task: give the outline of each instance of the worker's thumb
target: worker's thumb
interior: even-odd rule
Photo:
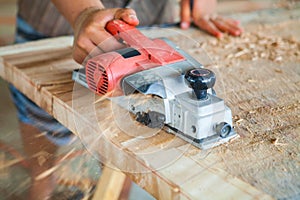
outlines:
[[[137,17],[136,13],[133,9],[127,8],[123,8],[125,9],[120,9],[116,12],[115,17],[115,19],[120,19],[131,25],[136,26],[139,24],[139,21]]]
[[[181,0],[181,10],[180,14],[181,20],[180,26],[182,29],[186,29],[190,27],[191,15],[190,0]]]

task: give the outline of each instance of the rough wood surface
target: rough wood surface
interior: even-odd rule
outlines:
[[[104,167],[104,169],[97,185],[95,193],[93,197],[94,200],[100,200],[98,199],[109,200],[118,200],[120,195],[122,191],[123,186],[126,179],[126,175],[120,171],[118,171],[108,167]]]
[[[70,58],[71,38],[59,38],[17,46],[0,48],[0,75],[14,85],[80,137],[91,152],[98,156],[102,162],[112,164],[127,174],[137,183],[159,199],[197,199],[201,197],[208,199],[267,199],[271,196],[278,199],[290,198],[295,199],[299,198],[300,192],[299,182],[300,178],[300,122],[300,59],[299,55],[300,47],[299,28],[299,8],[292,10],[276,10],[274,16],[267,11],[258,13],[261,18],[259,24],[253,13],[240,15],[242,22],[251,19],[246,28],[246,33],[240,38],[226,37],[222,40],[217,40],[193,29],[182,32],[175,28],[168,32],[168,37],[216,73],[218,78],[216,88],[218,96],[222,97],[233,112],[235,129],[241,137],[225,145],[206,151],[202,151],[163,131],[158,132],[154,137],[140,139],[133,134],[146,131],[142,128],[123,127],[130,123],[130,118],[126,112],[114,106],[111,102],[94,95],[70,80],[72,70],[79,66]],[[196,44],[186,39],[187,35],[198,42]],[[205,52],[210,56],[211,60],[203,56]],[[147,30],[150,36],[152,30]],[[130,133],[125,129],[131,129]]]

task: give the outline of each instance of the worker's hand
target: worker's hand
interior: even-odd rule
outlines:
[[[180,25],[182,29],[186,29],[190,27],[191,22],[192,22],[201,29],[213,35],[218,38],[220,38],[223,36],[222,32],[226,32],[234,36],[238,36],[242,33],[242,29],[239,25],[238,21],[231,19],[224,18],[220,16],[216,15],[215,11],[217,3],[217,0],[194,0],[193,5],[191,9],[190,0],[181,0],[181,23]]]
[[[75,22],[74,29],[74,38],[73,53],[73,57],[75,61],[81,64],[88,55],[93,54],[93,55],[109,51],[120,48],[123,45],[112,37],[112,35],[105,30],[105,27],[108,22],[113,19],[120,19],[126,22],[131,25],[135,26],[139,24],[139,20],[137,19],[135,11],[131,9],[122,9],[118,8],[112,9],[108,9],[90,8],[83,11],[77,18]]]

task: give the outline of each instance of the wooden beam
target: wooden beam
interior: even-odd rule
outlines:
[[[123,188],[124,183],[126,179],[126,175],[120,171],[116,169],[113,169],[109,167],[104,167],[104,169],[99,180],[97,185],[96,190],[93,196],[93,200],[97,200],[101,199],[106,200],[118,200]]]
[[[93,153],[99,153],[104,163],[108,162],[126,173],[143,188],[159,199],[192,199],[201,196],[206,196],[212,198],[216,197],[212,191],[217,191],[221,194],[225,188],[227,197],[235,197],[238,193],[239,197],[250,198],[254,198],[261,196],[269,198],[269,196],[222,170],[213,166],[205,166],[206,161],[199,162],[184,154],[189,150],[194,148],[178,138],[176,138],[172,135],[162,132],[152,139],[141,141],[137,138],[133,138],[124,133],[118,128],[118,124],[114,119],[114,111],[110,109],[111,105],[109,101],[105,100],[95,103],[95,97],[90,91],[75,84],[71,81],[72,68],[78,67],[72,60],[69,49],[65,47],[65,52],[54,53],[52,47],[57,43],[61,43],[61,39],[53,39],[47,41],[48,49],[44,47],[42,51],[28,51],[36,46],[40,46],[39,42],[26,43],[25,48],[29,50],[18,50],[15,56],[12,50],[9,56],[2,56],[3,60],[4,74],[3,78],[12,83],[19,89],[40,106],[46,110],[71,130],[82,138],[83,142],[90,146]],[[168,145],[168,141],[174,140],[165,150],[160,144]],[[3,47],[0,51],[3,55],[4,50]],[[184,149],[184,151],[178,149],[178,146]],[[102,126],[99,130],[98,123]],[[104,132],[101,136],[101,128]],[[8,47],[9,50],[15,47]]]

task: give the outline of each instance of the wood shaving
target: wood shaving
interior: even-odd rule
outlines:
[[[281,63],[285,61],[300,61],[299,53],[300,51],[300,43],[290,38],[285,38],[277,36],[269,36],[261,32],[257,33],[253,32],[246,32],[240,37],[233,37],[225,35],[223,39],[217,40],[212,40],[205,42],[203,42],[201,46],[211,55],[213,55],[214,60],[218,63],[229,66],[231,61],[237,62],[239,60],[253,60],[264,59],[276,62]]]

